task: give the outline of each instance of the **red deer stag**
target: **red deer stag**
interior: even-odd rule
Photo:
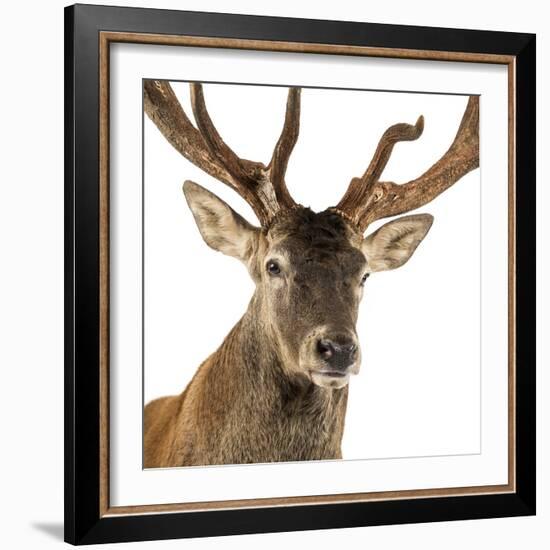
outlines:
[[[421,176],[405,184],[378,181],[396,143],[418,139],[423,130],[423,116],[414,125],[397,124],[386,130],[365,173],[353,179],[339,203],[318,214],[293,201],[285,183],[285,171],[299,132],[300,88],[289,88],[284,126],[268,165],[239,158],[222,139],[207,112],[201,84],[190,84],[192,108],[197,127],[190,122],[168,82],[148,80],[144,84],[144,110],[171,145],[188,160],[241,195],[257,215],[261,228],[250,224],[218,197],[192,181],[186,181],[182,189],[206,245],[243,261],[257,287],[244,316],[229,333],[219,348],[202,363],[182,394],[156,399],[145,406],[144,435],[144,467],[156,467],[273,462],[340,458],[350,375],[359,372],[360,349],[355,326],[364,284],[369,273],[397,268],[407,261],[429,230],[433,220],[430,214],[414,214],[393,219],[365,238],[362,234],[373,221],[407,212],[425,205],[479,165],[478,142],[479,98],[471,96],[454,140],[447,152]]]

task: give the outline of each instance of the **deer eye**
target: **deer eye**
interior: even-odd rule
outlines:
[[[370,275],[370,273],[365,273],[362,278],[361,281],[361,285],[362,287],[365,283],[367,279]]]
[[[267,270],[269,274],[274,276],[280,274],[281,270],[279,264],[275,261],[271,260],[267,262],[266,267]]]

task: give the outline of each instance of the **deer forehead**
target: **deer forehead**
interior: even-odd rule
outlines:
[[[330,246],[334,247],[350,245],[361,248],[362,236],[353,228],[338,214],[328,210],[317,213],[308,208],[301,207],[289,212],[283,212],[275,218],[267,233],[267,239],[271,246],[285,241],[299,243],[313,247]]]
[[[341,271],[344,275],[354,273],[363,269],[366,260],[361,248],[362,238],[349,228],[346,223],[335,214],[326,212],[314,213],[307,208],[300,212],[295,212],[293,216],[287,216],[272,227],[267,235],[268,245],[265,250],[269,257],[280,261],[288,266],[304,272],[308,272],[323,268]]]

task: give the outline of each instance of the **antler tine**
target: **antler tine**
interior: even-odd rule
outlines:
[[[231,176],[218,162],[216,158],[210,153],[202,136],[189,120],[182,108],[169,83],[165,81],[151,80],[144,80],[144,111],[155,124],[170,144],[181,154],[191,162],[212,176],[226,183],[231,185]]]
[[[358,224],[359,220],[354,218],[364,209],[368,209],[370,202],[375,199],[372,193],[373,187],[377,182],[389,160],[395,144],[401,141],[410,141],[418,139],[422,134],[424,126],[424,117],[420,116],[415,125],[403,123],[396,124],[387,129],[382,136],[380,140],[374,155],[367,169],[362,177],[352,179],[346,192],[338,204],[336,208],[341,211],[347,214],[354,222]]]
[[[288,163],[290,157],[298,138],[300,122],[300,114],[301,92],[300,88],[289,88],[286,107],[285,120],[281,134],[274,149],[272,157],[268,167],[271,181],[278,201],[286,207],[291,209],[297,205],[288,191],[285,181],[285,176]]]
[[[233,188],[247,201],[254,211],[263,227],[267,226],[280,210],[291,208],[296,205],[287,190],[284,181],[284,174],[289,157],[298,135],[299,99],[299,90],[290,90],[284,127],[268,168],[263,164],[238,157],[232,149],[224,142],[213,123],[206,107],[202,85],[198,83],[190,83],[190,89],[192,109],[198,129],[194,127],[184,112],[171,87],[168,82],[147,80],[144,84],[144,107],[146,112],[168,141],[187,159],[212,176]]]
[[[382,182],[378,180],[390,156],[394,144],[398,141],[417,139],[423,131],[423,117],[419,118],[415,126],[397,125],[386,131],[367,170],[362,178],[354,178],[344,196],[336,208],[363,231],[375,220],[404,213],[422,206],[432,200],[459,180],[466,174],[479,166],[479,96],[470,96],[463,118],[453,142],[445,154],[429,169],[416,179],[401,185],[390,182]],[[401,135],[407,136],[400,139],[384,139],[391,130],[401,126]]]
[[[256,184],[257,176],[249,174],[242,161],[224,141],[219,134],[211,119],[205,104],[203,89],[201,83],[190,83],[190,91],[193,114],[199,130],[212,154],[226,169],[236,181],[252,187]]]

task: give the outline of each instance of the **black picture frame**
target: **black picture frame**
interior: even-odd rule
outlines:
[[[76,5],[65,8],[65,541],[74,544],[85,544],[331,528],[531,515],[535,514],[535,454],[535,244],[535,86],[536,36],[528,34],[237,15],[86,5]],[[194,36],[301,43],[330,44],[395,49],[513,55],[515,70],[515,176],[517,184],[515,198],[516,285],[515,290],[516,318],[515,443],[516,489],[513,493],[360,502],[111,516],[100,512],[100,431],[99,322],[100,318],[99,175],[99,33],[103,31]]]

